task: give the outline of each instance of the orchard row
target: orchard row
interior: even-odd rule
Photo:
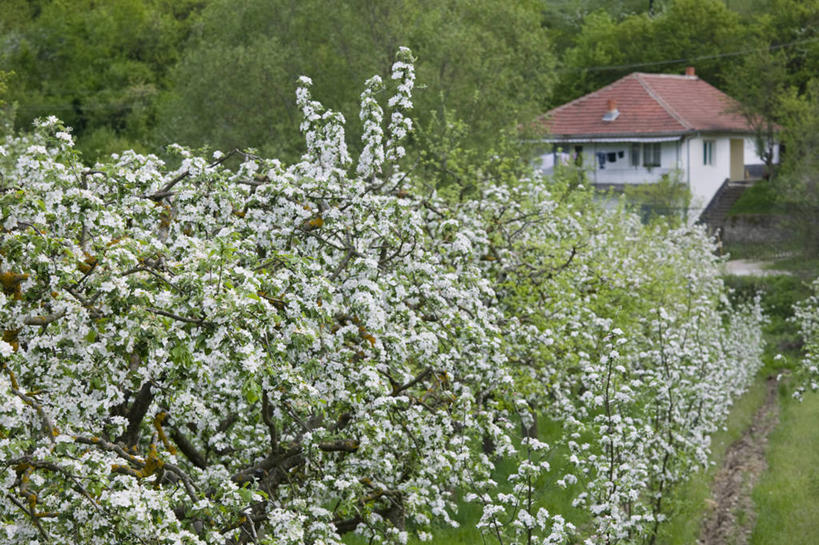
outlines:
[[[79,160],[70,131],[53,118],[38,122],[32,133],[7,138],[0,148],[0,269],[3,340],[0,344],[0,535],[5,543],[338,543],[351,531],[381,543],[430,538],[434,528],[450,523],[459,498],[481,504],[480,527],[486,538],[503,543],[560,543],[570,538],[609,544],[649,541],[664,517],[668,492],[707,462],[709,439],[760,365],[760,305],[733,308],[726,297],[711,241],[700,228],[647,226],[622,208],[602,208],[572,170],[550,179],[526,176],[502,182],[476,171],[472,198],[447,198],[415,176],[402,148],[410,131],[414,69],[409,53],[402,49],[388,82],[372,77],[361,96],[362,154],[353,160],[346,147],[344,118],[313,100],[306,77],[297,92],[307,152],[291,166],[241,151],[205,155],[177,146],[178,166],[170,167],[155,156],[126,152],[88,168]],[[542,491],[564,486],[575,500],[564,513],[545,508]],[[543,422],[557,423],[563,431],[547,440],[538,431]],[[504,482],[493,481],[500,461],[515,468]],[[378,98],[386,88],[390,94],[386,113]]]

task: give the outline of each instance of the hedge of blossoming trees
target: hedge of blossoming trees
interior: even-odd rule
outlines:
[[[401,50],[389,86],[374,76],[362,92],[363,152],[355,162],[346,151],[343,118],[312,99],[306,77],[297,92],[307,150],[301,162],[290,166],[239,151],[205,157],[175,146],[181,166],[172,169],[155,157],[126,152],[90,169],[78,160],[69,131],[52,118],[38,123],[31,134],[7,138],[0,149],[2,371],[0,383],[0,534],[7,543],[340,543],[343,535],[354,531],[376,542],[405,542],[412,533],[427,540],[434,525],[450,523],[458,493],[482,505],[481,532],[500,543],[559,543],[571,538],[593,543],[629,543],[651,539],[663,514],[668,490],[706,461],[708,438],[759,365],[759,306],[732,310],[723,296],[710,243],[700,230],[647,228],[623,211],[605,212],[595,206],[589,193],[560,180],[523,179],[505,186],[483,183],[478,198],[458,204],[439,197],[401,167],[415,75],[408,51]],[[543,489],[570,486],[588,517],[573,522],[542,504]],[[563,423],[563,449],[553,449],[536,434],[539,417]],[[549,457],[567,451],[571,472],[549,473]],[[499,459],[515,462],[507,484],[491,480]],[[392,89],[387,119],[375,96],[384,86]]]
[[[795,390],[795,397],[800,398],[804,393],[806,387],[814,391],[819,390],[819,278],[812,283],[813,294],[805,300],[794,306],[794,321],[798,324],[804,344],[802,364],[800,370],[804,383]]]
[[[667,491],[707,461],[709,436],[720,425],[734,398],[748,386],[761,362],[759,302],[730,312],[709,239],[696,230],[643,227],[635,216],[619,213],[610,215],[592,206],[583,194],[547,194],[561,188],[531,181],[512,188],[490,188],[469,205],[489,228],[492,253],[488,268],[504,311],[519,320],[522,333],[507,341],[507,351],[518,394],[517,411],[523,429],[531,432],[538,413],[563,423],[570,462],[575,468],[567,475],[557,475],[547,486],[574,486],[579,492],[574,505],[587,508],[591,520],[577,532],[597,543],[652,542],[668,508]],[[532,439],[525,439],[518,454],[521,468],[511,476],[513,491],[490,492],[494,485],[488,472],[468,499],[485,504],[481,525],[490,533],[502,527],[528,543],[531,526],[539,523],[530,507],[533,483],[542,484],[547,465],[537,465],[549,448]],[[501,542],[515,542],[507,536],[496,535]]]

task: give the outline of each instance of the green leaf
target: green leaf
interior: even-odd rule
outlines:
[[[242,393],[248,403],[254,403],[260,399],[261,393],[261,389],[259,385],[252,378],[248,378],[245,382],[242,389]]]
[[[246,488],[239,488],[238,492],[243,501],[247,502],[251,502],[253,497],[253,491]]]

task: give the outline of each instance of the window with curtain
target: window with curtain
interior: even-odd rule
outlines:
[[[643,146],[643,165],[647,167],[657,167],[661,166],[661,143],[645,143]]]

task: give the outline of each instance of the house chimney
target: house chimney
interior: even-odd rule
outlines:
[[[602,119],[603,121],[608,122],[614,121],[619,115],[619,113],[615,99],[608,99],[607,104],[607,111],[604,115]]]
[[[695,72],[695,68],[692,66],[688,66],[687,68],[686,66],[685,75],[687,76],[694,77],[696,76]]]

